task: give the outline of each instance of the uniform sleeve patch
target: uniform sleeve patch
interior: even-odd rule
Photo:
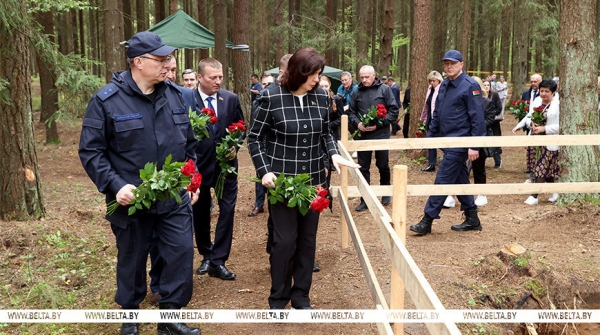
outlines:
[[[479,90],[474,90],[473,92],[473,96],[479,96],[481,95],[481,91]]]
[[[125,121],[135,119],[141,119],[142,117],[142,113],[133,113],[135,114],[131,114],[119,115],[114,117],[115,122]]]

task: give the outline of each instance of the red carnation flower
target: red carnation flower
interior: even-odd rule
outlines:
[[[327,196],[328,192],[328,190],[319,185],[320,186],[316,186],[317,194],[319,196],[323,197]]]
[[[180,169],[181,173],[185,176],[189,176],[196,171],[196,168],[194,164],[193,160],[189,159],[185,165]]]
[[[209,123],[216,124],[217,122],[218,121],[216,116],[212,116],[209,121],[211,122]]]
[[[330,201],[330,200],[321,196],[317,196],[310,204],[310,208],[320,213],[321,212],[325,209],[329,207]]]
[[[187,188],[188,191],[192,192],[196,192],[196,190],[198,190],[201,184],[202,180],[202,175],[199,173],[195,173],[191,176],[190,180],[190,184]]]

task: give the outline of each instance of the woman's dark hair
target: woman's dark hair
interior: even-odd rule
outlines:
[[[307,81],[308,77],[318,71],[319,75],[323,71],[325,64],[325,60],[314,48],[306,47],[295,52],[289,60],[288,66],[282,79],[281,86],[285,88],[289,91],[295,91],[303,84]],[[314,91],[318,86],[317,82],[312,91]]]
[[[548,88],[553,93],[555,93],[557,89],[557,85],[555,81],[548,79],[544,80],[542,80],[538,86],[540,87],[538,88]]]

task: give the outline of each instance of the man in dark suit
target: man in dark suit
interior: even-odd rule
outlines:
[[[524,91],[522,95],[522,100],[529,100],[531,103],[538,95],[539,97],[539,87],[538,87],[542,80],[542,79],[541,75],[537,74],[533,74],[530,78],[530,87],[529,89]],[[530,110],[532,110],[531,107]]]
[[[219,165],[216,159],[216,147],[227,134],[227,127],[243,119],[243,112],[237,95],[221,88],[223,73],[222,64],[214,59],[208,58],[199,61],[198,78],[199,85],[195,93],[199,111],[205,107],[214,109],[218,120],[215,126],[209,126],[210,136],[198,144],[196,151],[199,158],[197,163],[198,169],[203,177],[199,201],[193,206],[194,214],[194,224],[196,240],[198,251],[204,257],[201,266],[197,269],[196,274],[202,274],[207,273],[211,276],[226,280],[234,280],[237,276],[226,268],[225,263],[229,258],[232,241],[235,208],[237,200],[238,187],[237,174],[231,173],[226,176],[223,189],[222,198],[218,199],[219,211],[219,217],[216,225],[214,242],[211,242],[210,228],[211,188],[214,188],[220,171]],[[238,162],[236,157],[229,162],[237,169]]]

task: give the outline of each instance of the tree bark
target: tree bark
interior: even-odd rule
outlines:
[[[273,42],[274,42],[276,49],[276,57],[275,61],[277,65],[275,66],[279,66],[279,60],[287,53],[285,49],[284,38],[284,32],[280,32],[275,34]],[[284,0],[276,0],[276,5],[274,13],[274,22],[275,27],[280,28],[283,22],[284,13],[283,10],[284,4]]]
[[[392,44],[394,28],[394,10],[395,0],[386,0],[385,5],[383,19],[383,24],[381,34],[381,47],[379,63],[378,67],[382,74],[389,74],[392,57]]]
[[[56,123],[53,121],[49,121],[54,114],[58,109],[58,92],[55,83],[56,79],[54,63],[45,61],[36,53],[36,60],[40,76],[41,101],[40,120],[45,124],[46,144],[56,144],[60,142]],[[50,42],[54,43],[54,23],[52,10],[47,12],[37,12],[35,16],[38,23],[42,25],[44,34],[48,35]]]
[[[99,50],[98,29],[98,8],[92,9],[87,9],[88,15],[90,36],[89,41],[90,39],[90,54],[89,59],[99,61],[100,59]],[[97,76],[101,76],[100,69],[100,65],[92,65],[92,73]],[[92,7],[97,7],[97,0],[92,0],[90,3]]]
[[[508,77],[509,61],[509,55],[511,43],[511,38],[510,38],[513,25],[512,14],[512,7],[510,3],[505,3],[502,8],[501,17],[502,24],[501,27],[501,42],[500,40],[501,48],[499,65],[507,81],[513,79]],[[514,87],[513,90],[514,93]]]
[[[367,23],[366,23],[368,15],[367,7],[367,3],[364,1],[358,1],[355,5],[356,10],[355,21],[355,37],[357,45],[357,49],[354,58],[356,60],[355,69],[355,73],[358,75],[360,68],[368,63],[368,42],[367,44],[368,36],[366,33],[367,29]]]
[[[244,118],[249,125],[251,118],[251,102],[248,81],[250,77],[250,65],[249,52],[238,50],[233,50],[233,57],[234,88],[233,92],[237,94],[244,112]],[[244,44],[249,44],[249,37],[248,33],[249,25],[249,15],[251,8],[249,0],[234,0],[234,24],[233,41],[235,45]]]
[[[105,18],[104,22],[105,30],[104,28],[106,67],[106,82],[109,83],[113,72],[125,69],[125,56],[124,49],[119,43],[124,40],[123,19],[120,13],[118,5],[118,0],[105,0],[105,4],[106,8],[104,18]]]
[[[529,40],[529,27],[530,23],[528,19],[527,20],[529,14],[526,9],[525,2],[528,0],[514,0],[514,13],[513,17],[514,21],[513,28],[514,26],[512,61],[512,88],[513,88],[511,100],[520,100],[522,93],[529,78],[527,73],[528,57],[527,59]]]
[[[170,0],[170,15],[174,14],[178,9],[178,5],[177,0]]]
[[[2,193],[0,200],[0,220],[24,220],[41,218],[45,212],[42,199],[40,175],[35,146],[35,134],[33,128],[31,98],[30,63],[29,36],[32,24],[25,0],[4,0],[2,6],[10,22],[3,21],[0,25],[0,62],[11,66],[0,66],[0,78],[8,83],[0,100],[0,139],[3,143],[0,147],[0,178],[0,186]]]
[[[223,66],[223,88],[228,89],[228,75],[227,71],[229,67],[227,54],[226,43],[225,43],[227,36],[227,9],[225,0],[214,0],[214,25],[215,41],[214,58],[220,61]]]
[[[335,2],[332,0],[326,0],[326,17],[327,35],[330,39],[334,36],[335,32]],[[331,64],[333,67],[334,59],[334,47],[328,46],[324,56],[327,64]]]
[[[154,24],[155,24],[161,21],[165,18],[166,18],[165,7],[165,0],[154,0],[154,8],[155,10],[154,15],[155,19]],[[112,0],[104,0],[107,1],[114,1]]]
[[[410,69],[409,86],[411,90],[410,114],[404,117],[410,117],[409,124],[409,137],[416,137],[415,133],[418,128],[420,113],[423,107],[425,100],[425,95],[428,85],[427,81],[428,67],[428,58],[421,55],[429,55],[429,41],[431,37],[431,0],[413,0],[414,4],[413,8],[414,14],[413,22],[418,23],[414,25],[412,33],[413,39],[411,45]]]
[[[448,4],[448,0],[438,0],[433,3],[434,10],[433,11],[433,15],[434,15],[432,36],[433,40],[432,53],[432,63],[431,69],[439,71],[441,74],[441,60],[447,48],[446,46],[447,32],[447,15],[446,11]]]
[[[470,60],[464,58],[469,56],[469,52],[468,54],[469,49],[468,44],[470,32],[469,26],[470,24],[470,0],[464,0],[463,5],[461,37],[462,35],[460,50],[463,56],[464,61],[464,66],[463,71],[469,69]]]
[[[207,28],[208,28],[208,16],[209,18],[207,7],[206,0],[198,0],[197,3],[198,18],[198,22],[203,26]],[[199,51],[198,60],[204,59],[209,57],[209,49],[200,49]],[[197,64],[194,64],[194,69],[198,70],[197,69]]]
[[[137,31],[146,31],[149,27],[149,19],[148,12],[146,6],[147,1],[143,0],[136,0],[136,15]]]
[[[79,54],[83,57],[85,58],[86,54],[85,34],[84,23],[84,16],[83,11],[84,10],[80,9],[76,12],[78,12],[78,16],[79,38],[79,45],[81,46]]]
[[[123,13],[124,35],[125,39],[129,39],[130,38],[135,34],[133,24],[133,12],[132,7],[133,3],[130,1],[124,0],[123,2],[122,0],[123,6]]]
[[[560,132],[565,135],[598,134],[598,109],[597,90],[596,61],[598,57],[597,47],[596,8],[595,0],[560,0],[559,48],[560,104]],[[568,182],[598,182],[600,172],[598,164],[599,148],[595,146],[566,146],[561,148],[560,156],[561,168],[561,181]],[[562,194],[559,198],[559,204],[566,205],[578,200],[583,200],[587,194]],[[598,199],[598,193],[592,196]]]

